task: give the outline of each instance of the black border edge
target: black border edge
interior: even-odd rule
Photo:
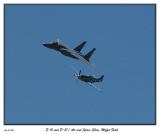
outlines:
[[[157,52],[157,28],[156,30],[157,24],[157,4],[154,4],[154,7],[155,11],[154,9],[155,14],[154,12],[155,16],[154,15],[155,19],[154,17],[155,25],[155,30],[154,28],[155,34],[155,94],[154,92],[155,96],[155,120],[154,118],[155,122],[155,126],[157,123],[157,117],[156,119],[157,113],[157,106],[156,108],[157,104],[157,73],[156,75],[157,67],[157,61],[156,63],[157,59],[157,56],[156,58]]]
[[[157,73],[156,75],[157,66],[156,68],[157,62],[156,64],[157,58],[156,59],[157,51],[156,53],[157,47],[157,31],[156,27],[157,23],[157,5],[156,3],[149,4],[149,3],[118,3],[114,4],[110,3],[109,4],[105,3],[45,3],[39,3],[41,4],[35,3],[9,3],[5,4],[4,2],[3,7],[3,16],[4,14],[3,20],[4,18],[3,22],[4,26],[3,31],[4,36],[3,53],[4,51],[3,57],[4,55],[3,61],[4,59],[3,64],[4,64],[3,67],[4,70],[3,71],[4,83],[3,81],[4,86],[3,91],[3,109],[3,125],[128,125],[157,125],[157,121],[156,117],[157,113],[157,84]],[[6,27],[5,22],[5,7],[8,5],[153,5],[154,7],[154,15],[155,27],[154,32],[155,30],[155,92],[154,90],[155,98],[155,103],[154,101],[155,107],[155,112],[154,123],[149,123],[151,124],[146,123],[142,124],[110,124],[78,124],[79,123],[75,124],[43,124],[39,123],[31,124],[26,123],[22,124],[14,123],[15,124],[6,123],[6,119],[5,108],[6,110],[5,101],[5,94],[6,96],[5,89],[6,85],[5,68],[5,53],[6,55],[5,48],[5,37],[6,39],[5,31]]]

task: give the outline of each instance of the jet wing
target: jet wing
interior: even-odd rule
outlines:
[[[88,84],[99,91],[102,91],[102,89],[98,88],[98,87],[91,83],[88,83]]]
[[[80,52],[86,43],[86,41],[83,42],[78,46],[75,48],[73,49],[76,51],[80,53]]]
[[[80,60],[92,66],[93,66],[93,65],[81,56],[75,51],[67,48],[68,49],[62,49],[69,52]]]
[[[85,55],[84,54],[84,58],[88,61],[90,61],[90,59],[94,52],[95,52],[96,48],[93,48],[92,50]]]

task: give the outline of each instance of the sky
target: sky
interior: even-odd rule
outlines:
[[[4,42],[5,51],[5,124],[155,124],[155,5],[5,5],[5,44]],[[74,48],[84,41],[88,41],[82,51],[85,54],[95,47],[96,51],[90,60],[97,66],[92,67],[80,61],[66,57],[55,51],[45,47],[41,44],[55,42],[58,38],[70,48]],[[78,70],[82,69],[82,74],[99,76],[104,75],[103,82],[94,84],[103,90],[100,92],[82,81],[75,79],[74,72],[70,66],[74,66]]]

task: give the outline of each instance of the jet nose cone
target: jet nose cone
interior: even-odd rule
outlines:
[[[42,45],[48,48],[49,46],[49,44],[44,44]]]
[[[43,46],[46,46],[48,44],[43,44]]]

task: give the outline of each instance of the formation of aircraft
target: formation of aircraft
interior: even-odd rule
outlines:
[[[43,44],[45,47],[55,50],[68,57],[82,61],[90,65],[94,65],[90,62],[90,59],[94,52],[95,52],[96,48],[94,48],[86,54],[82,54],[81,51],[86,43],[86,41],[83,42],[79,45],[73,49],[71,49],[68,47],[63,43],[58,40],[56,42]],[[72,66],[71,66],[75,73],[74,76],[79,80],[85,82],[99,91],[101,91],[101,89],[95,86],[93,83],[100,82],[102,82],[104,77],[104,75],[100,76],[102,77],[97,78],[91,75],[82,75],[81,73],[81,69],[79,72]]]
[[[91,55],[92,56],[96,49],[97,48],[94,48],[86,54],[84,56],[81,52],[82,49],[86,43],[86,41],[83,42],[79,45],[73,49],[71,49],[66,46],[61,42],[58,40],[56,42],[43,44],[45,47],[55,50],[68,57],[75,59],[80,60],[90,65],[94,65],[90,62]]]

